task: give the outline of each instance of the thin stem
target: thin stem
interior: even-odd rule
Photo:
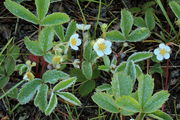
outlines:
[[[5,93],[1,96],[0,95],[0,99],[4,98],[4,97],[16,88],[22,83],[26,80],[23,80],[21,81],[15,85],[15,86],[10,89]]]
[[[87,22],[83,12],[79,2],[79,0],[77,0],[77,4],[80,10],[81,14],[83,18],[83,23],[86,24],[87,24]]]
[[[171,21],[170,20],[170,19],[167,14],[167,13],[164,8],[162,4],[161,0],[157,0],[157,3],[161,9],[167,21],[170,26],[172,31],[176,34],[176,31]]]
[[[101,0],[99,2],[99,6],[98,11],[97,20],[95,25],[93,38],[94,40],[96,36],[96,32],[99,21],[101,12]]]

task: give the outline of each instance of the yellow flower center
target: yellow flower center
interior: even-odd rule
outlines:
[[[98,45],[98,49],[102,51],[104,51],[106,47],[104,43],[99,43]]]
[[[55,64],[59,64],[60,62],[61,56],[54,56],[52,59],[52,63]]]
[[[34,78],[34,76],[31,72],[27,72],[26,74],[28,79],[31,80],[35,79]]]
[[[167,53],[165,49],[160,49],[160,54],[163,55]]]
[[[77,42],[75,38],[72,38],[71,41],[70,41],[73,46],[76,45]]]

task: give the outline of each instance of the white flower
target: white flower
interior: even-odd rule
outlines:
[[[132,117],[130,120],[134,120]]]
[[[91,26],[90,24],[85,25],[87,24],[76,24],[77,29],[85,31],[85,30],[89,30]]]
[[[169,59],[170,57],[171,48],[163,43],[161,43],[160,45],[159,43],[159,48],[157,48],[154,50],[154,54],[155,54],[157,59],[160,61],[162,61],[164,59]]]
[[[103,38],[99,38],[96,42],[93,47],[96,52],[98,56],[102,57],[102,56],[111,54],[112,50],[111,49],[112,43],[110,41],[102,39]]]
[[[70,38],[69,43],[70,47],[75,50],[76,50],[80,49],[78,47],[81,43],[81,39],[77,38],[80,36],[77,34],[73,34]]]

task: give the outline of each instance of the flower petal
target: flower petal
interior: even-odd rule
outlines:
[[[96,52],[98,50],[98,46],[97,42],[93,45],[93,48]]]
[[[170,47],[166,45],[165,48],[166,51],[169,52],[171,51],[171,48]]]
[[[76,43],[77,41],[76,46],[77,46],[81,45],[81,39],[76,39]]]
[[[106,47],[109,48],[113,45],[112,44],[110,41],[106,40],[105,43]]]
[[[159,44],[159,48],[164,49],[165,49],[166,45],[164,43],[160,43],[162,44]]]
[[[76,46],[72,46],[71,48],[75,50],[76,50],[80,49]]]
[[[96,50],[97,55],[100,57],[104,56],[104,53],[102,51]]]
[[[154,51],[155,56],[156,55],[159,55],[160,53],[159,47],[158,49],[157,47]]]
[[[167,59],[171,58],[170,57],[170,55],[171,54],[168,53],[164,54],[164,58]]]
[[[106,55],[112,54],[110,53],[112,52],[111,48],[106,48],[104,52]]]
[[[163,59],[163,56],[161,55],[157,55],[156,58],[160,61],[164,60]]]

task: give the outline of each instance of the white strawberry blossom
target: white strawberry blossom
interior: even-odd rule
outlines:
[[[90,24],[85,25],[87,24],[76,24],[77,29],[85,31],[85,30],[89,30],[91,26]]]
[[[159,44],[159,47],[154,50],[154,54],[156,55],[157,60],[162,61],[164,59],[169,59],[170,58],[171,48],[163,43]]]
[[[93,48],[96,52],[99,57],[103,57],[102,56],[111,54],[112,50],[111,49],[112,43],[110,41],[102,39],[103,38],[99,38],[95,43],[93,47]]]
[[[74,34],[70,37],[69,44],[69,45],[72,49],[77,50],[79,49],[78,46],[81,45],[81,39],[79,39],[79,35],[75,33],[76,34]]]

